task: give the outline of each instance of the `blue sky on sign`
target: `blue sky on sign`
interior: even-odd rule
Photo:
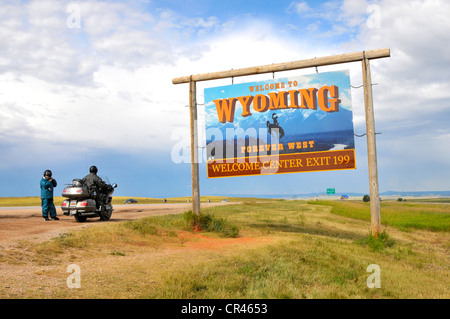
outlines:
[[[71,1],[45,0],[27,1],[0,0],[0,179],[0,196],[39,196],[38,182],[45,169],[51,169],[59,183],[56,193],[74,178],[85,176],[90,165],[98,165],[99,172],[118,184],[116,195],[160,197],[191,195],[188,95],[188,84],[172,85],[172,79],[180,76],[292,61],[379,48],[391,48],[391,58],[371,60],[376,132],[380,191],[397,190],[449,190],[450,172],[450,83],[446,70],[450,70],[450,22],[447,16],[450,11],[450,4],[447,0],[399,1],[334,0],[326,1],[211,1],[204,0],[130,1],[95,0]],[[205,149],[200,147],[201,195],[217,195],[302,194],[335,188],[337,193],[369,191],[366,138],[355,137],[357,170],[265,176],[206,179]],[[318,73],[347,69],[350,73],[354,132],[359,135],[365,132],[361,63],[318,67]],[[231,78],[197,83],[201,147],[204,147],[204,88],[231,84]],[[315,68],[302,70],[234,78],[234,84],[317,73]]]

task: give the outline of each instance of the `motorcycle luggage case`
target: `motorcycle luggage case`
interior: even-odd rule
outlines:
[[[87,187],[85,186],[68,186],[66,187],[65,187],[62,193],[63,198],[64,197],[71,198],[84,198],[89,197],[89,192]]]

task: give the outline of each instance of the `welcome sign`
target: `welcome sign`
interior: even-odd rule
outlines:
[[[208,178],[270,174],[291,173],[348,169],[355,169],[354,136],[349,71],[341,71],[291,77],[210,88],[204,89],[207,163]]]

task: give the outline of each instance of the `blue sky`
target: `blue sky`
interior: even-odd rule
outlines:
[[[85,176],[90,165],[98,165],[99,172],[118,184],[116,195],[159,197],[190,195],[188,84],[172,85],[172,79],[180,76],[292,61],[379,48],[391,48],[391,58],[371,61],[376,128],[380,191],[397,190],[450,190],[450,83],[446,70],[450,70],[450,22],[447,16],[450,6],[446,0],[400,1],[333,0],[327,1],[144,1],[102,1],[98,0],[70,1],[43,0],[31,1],[0,0],[0,179],[0,196],[39,196],[38,182],[45,169],[51,169],[59,183],[56,194],[73,178]],[[357,170],[264,176],[207,179],[203,152],[200,158],[201,195],[218,195],[299,194],[324,191],[332,186],[338,192],[369,192],[366,139],[355,137]],[[348,69],[350,73],[354,131],[362,135],[365,130],[361,64],[351,63],[343,65],[319,67],[318,72]],[[231,79],[198,82],[199,132],[204,128],[204,88],[231,84]],[[315,68],[275,73],[275,79],[315,73]],[[271,79],[272,74],[234,78],[234,84]],[[200,133],[201,146],[204,146],[204,134]]]

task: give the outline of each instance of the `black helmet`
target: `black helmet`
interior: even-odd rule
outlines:
[[[91,166],[89,170],[90,173],[93,173],[95,174],[99,171],[98,170],[96,166]]]
[[[45,170],[43,176],[45,177],[46,176],[51,177],[52,175],[52,174],[51,170]]]

